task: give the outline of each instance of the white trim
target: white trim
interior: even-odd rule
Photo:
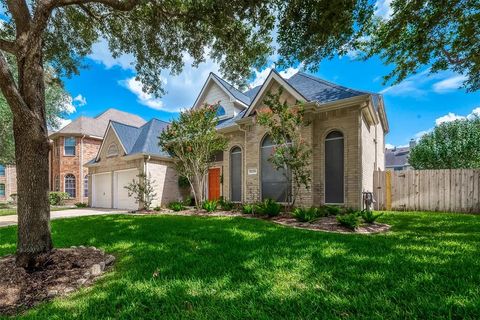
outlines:
[[[192,109],[197,108],[199,102],[203,96],[205,94],[210,83],[212,81],[218,85],[229,97],[231,102],[236,102],[238,103],[245,108],[246,108],[250,107],[244,103],[233,96],[228,89],[226,89],[224,85],[219,81],[216,79],[214,74],[210,73],[205,83],[195,101],[192,107]]]
[[[105,133],[105,134],[98,152],[96,158],[95,156],[95,161],[98,161],[100,155],[104,147],[105,142],[107,137],[110,130],[111,129],[112,129],[123,150],[125,154],[127,153],[126,149],[118,135],[116,131],[112,125],[112,121],[110,121]]]

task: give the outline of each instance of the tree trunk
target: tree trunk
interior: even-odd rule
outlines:
[[[50,208],[48,195],[49,185],[49,169],[48,160],[49,144],[45,113],[45,95],[43,63],[41,45],[41,40],[37,40],[30,48],[22,58],[17,61],[18,67],[18,81],[19,91],[30,112],[14,112],[13,130],[14,130],[17,177],[18,209],[17,207],[18,224],[17,265],[28,269],[42,268],[46,258],[51,251],[52,247],[50,224]]]

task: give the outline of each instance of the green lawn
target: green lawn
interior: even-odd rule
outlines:
[[[16,208],[3,208],[1,209],[0,210],[0,216],[12,215],[16,215],[17,214],[16,210],[17,212]],[[53,207],[52,206],[51,211],[59,211],[64,210],[71,209],[74,207]]]
[[[381,221],[393,225],[391,233],[380,235],[357,235],[324,233],[289,228],[258,220],[237,218],[217,218],[158,216],[102,216],[57,220],[52,222],[54,242],[59,248],[74,245],[96,246],[114,254],[119,258],[113,271],[91,288],[84,289],[72,296],[44,304],[21,317],[27,319],[239,319],[247,318],[306,319],[346,318],[351,319],[428,319],[433,318],[480,319],[480,216],[444,214],[389,213],[381,217]],[[13,253],[15,249],[15,227],[0,229],[0,255]]]

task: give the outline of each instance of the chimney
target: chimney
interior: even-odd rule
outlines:
[[[416,146],[416,140],[412,138],[409,143],[409,147],[412,148]]]

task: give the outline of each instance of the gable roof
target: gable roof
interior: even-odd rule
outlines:
[[[245,108],[247,108],[250,103],[250,97],[243,92],[239,90],[229,83],[218,76],[211,71],[195,101],[192,107],[195,107],[200,99],[205,93],[209,83],[213,81],[215,83],[230,96],[231,99],[237,102]]]
[[[111,108],[93,118],[81,116],[76,119],[58,131],[50,134],[51,139],[59,135],[83,135],[93,137],[102,138],[104,135],[110,121],[116,121],[127,125],[138,126],[145,124],[145,120],[137,115]]]

